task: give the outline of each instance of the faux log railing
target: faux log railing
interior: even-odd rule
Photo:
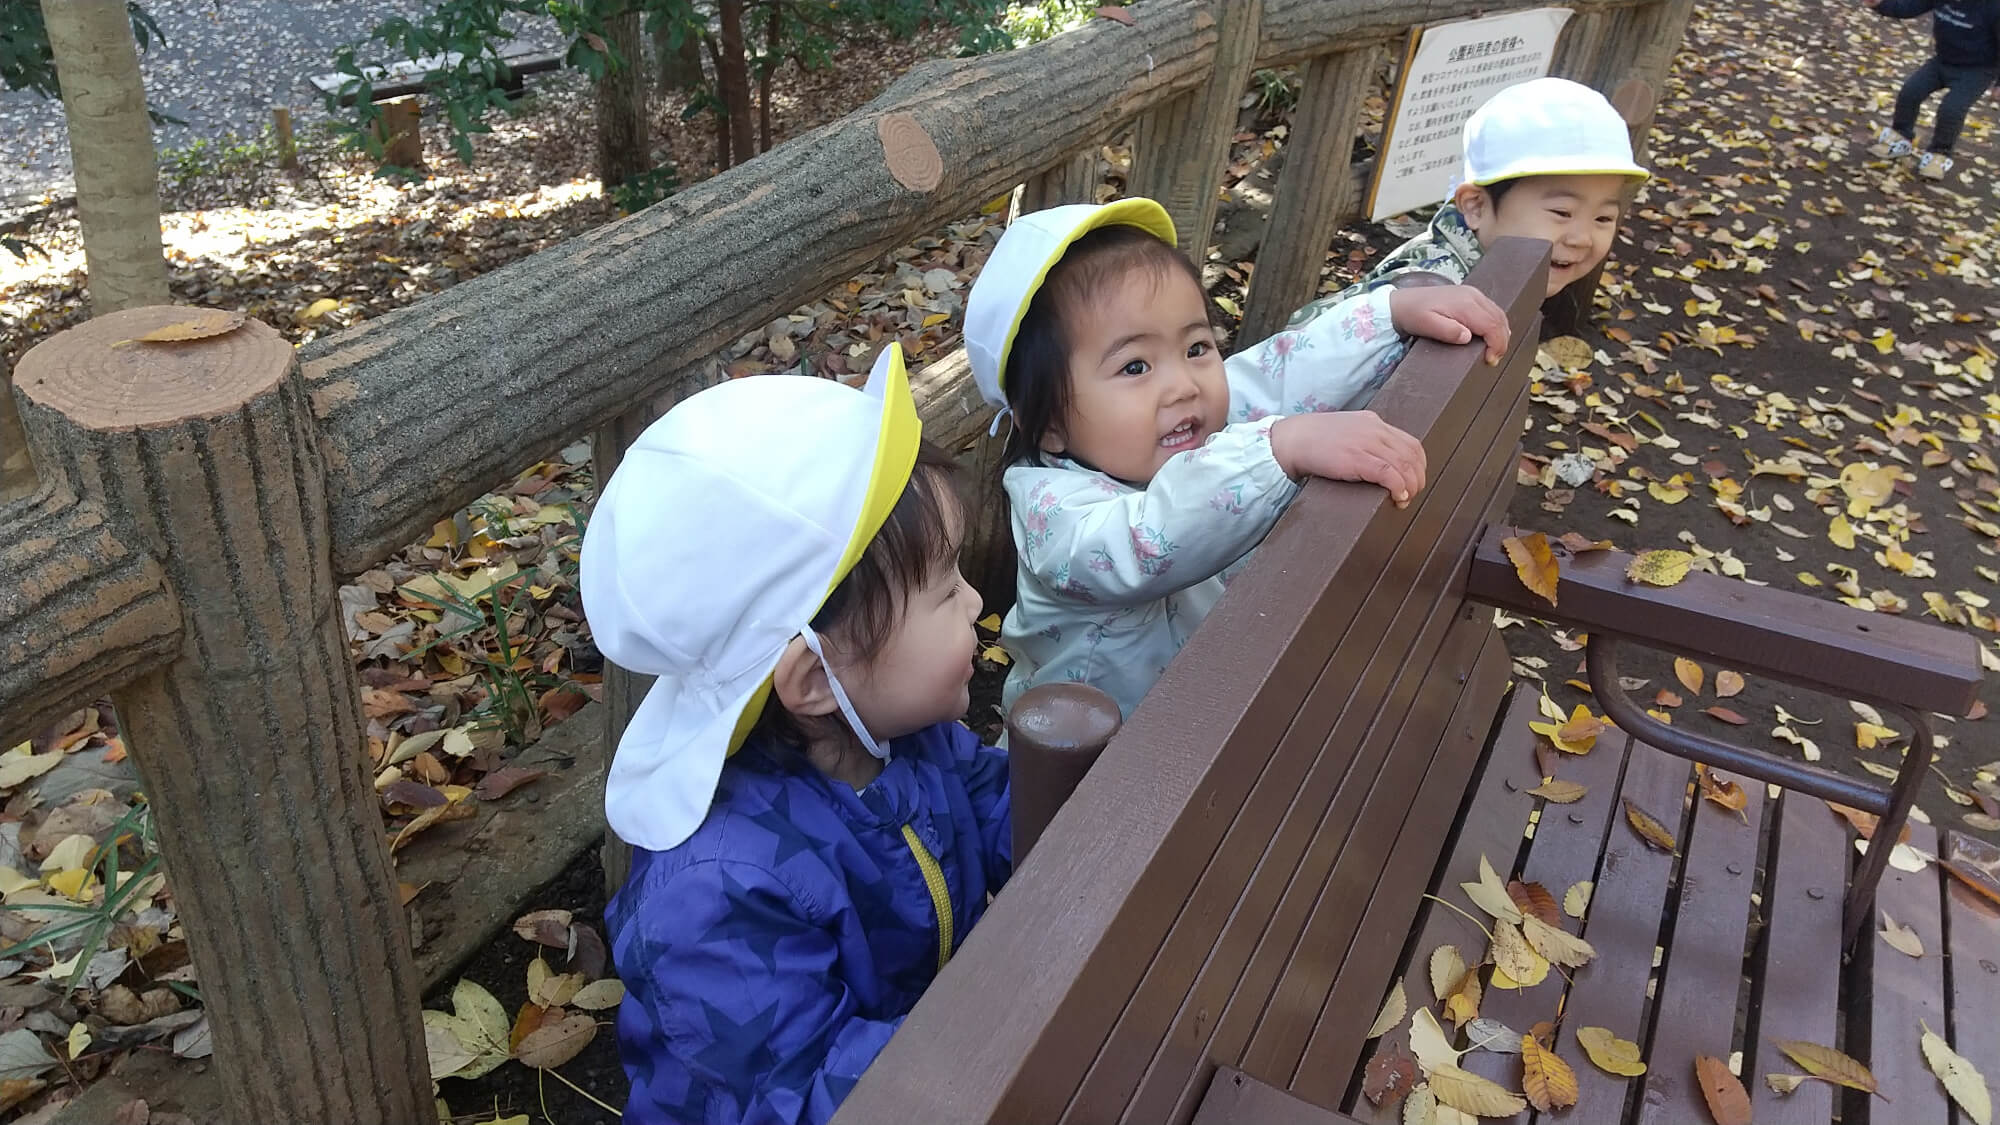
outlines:
[[[308,347],[297,354],[260,323],[209,340],[124,347],[123,341],[183,314],[143,309],[73,329],[31,351],[14,375],[39,483],[0,507],[0,732],[17,737],[107,693],[117,702],[155,809],[214,1031],[227,1120],[413,1121],[431,1104],[415,1000],[421,991],[361,753],[355,676],[336,623],[334,584],[375,564],[526,464],[594,430],[603,469],[655,409],[721,377],[717,353],[740,335],[816,297],[888,251],[1025,181],[1031,207],[1088,197],[1096,181],[1086,154],[1130,127],[1136,141],[1131,186],[1162,195],[1194,250],[1209,227],[1234,123],[1230,107],[1253,68],[1305,63],[1305,89],[1275,200],[1274,227],[1253,280],[1244,337],[1259,337],[1315,292],[1326,242],[1360,197],[1348,153],[1384,51],[1421,24],[1538,4],[1531,0],[1142,0],[1132,27],[1106,21],[1019,52],[920,65],[865,108],[644,211]],[[1658,87],[1689,15],[1691,0],[1578,0],[1555,69],[1608,90],[1633,77]],[[959,352],[926,367],[915,382],[929,437],[984,458],[986,417]],[[611,674],[604,721],[614,742],[639,686]],[[1004,512],[982,503],[984,533],[1005,542]]]

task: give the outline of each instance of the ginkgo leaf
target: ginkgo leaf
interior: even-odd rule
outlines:
[[[1724,1061],[1713,1056],[1697,1055],[1695,1065],[1697,1080],[1711,1115],[1717,1125],[1751,1125],[1752,1119],[1749,1097],[1741,1082]]]
[[[1721,698],[1730,698],[1740,693],[1745,688],[1745,681],[1741,674],[1731,670],[1718,670],[1715,679],[1715,694]]]
[[[1588,792],[1584,786],[1574,782],[1557,779],[1525,791],[1530,795],[1538,796],[1557,804],[1568,804],[1581,800]]]
[[[1512,880],[1507,885],[1509,896],[1524,915],[1538,917],[1551,926],[1560,926],[1560,910],[1552,895],[1541,883]]]
[[[1380,1036],[1400,1024],[1408,1010],[1408,1003],[1402,978],[1398,978],[1392,987],[1366,1037],[1370,1040]]]
[[[1893,729],[1883,725],[1863,721],[1855,723],[1855,741],[1858,749],[1867,750],[1875,749],[1880,745],[1899,739],[1901,735]]]
[[[1551,549],[1546,534],[1536,532],[1528,535],[1503,539],[1502,546],[1525,587],[1545,600],[1553,607],[1557,602],[1560,564]]]
[[[1411,1050],[1421,1067],[1428,1073],[1442,1066],[1456,1063],[1463,1053],[1453,1048],[1449,1038],[1428,1008],[1417,1008],[1412,1016],[1409,1040]]]
[[[1927,1024],[1920,1024],[1922,1032],[1921,1048],[1927,1064],[1969,1119],[1976,1125],[1992,1125],[1992,1108],[1990,1092],[1982,1075],[1971,1063],[1955,1052],[1945,1040],[1929,1029]]]
[[[1577,1041],[1594,1064],[1607,1073],[1625,1077],[1634,1077],[1645,1074],[1647,1068],[1637,1043],[1618,1037],[1607,1028],[1586,1025],[1576,1032]]]
[[[1773,1044],[1794,1062],[1811,1075],[1841,1085],[1871,1093],[1878,1093],[1877,1080],[1865,1065],[1838,1050],[1807,1041],[1793,1040],[1772,1040]]]
[[[1445,1065],[1430,1070],[1428,1077],[1431,1090],[1441,1104],[1478,1117],[1511,1117],[1526,1108],[1525,1100],[1491,1080],[1464,1070],[1454,1065]]]
[[[1523,937],[1532,949],[1552,963],[1575,969],[1587,963],[1595,957],[1595,951],[1585,940],[1548,923],[1540,917],[1531,915],[1525,918],[1522,924]]]
[[[978,629],[994,633],[998,633],[1003,625],[999,614],[990,614],[975,623]]]
[[[1686,577],[1695,559],[1695,555],[1677,550],[1647,550],[1636,555],[1628,566],[1626,575],[1629,580],[1663,588],[1677,585]]]
[[[1919,936],[1910,927],[1896,923],[1892,916],[1885,909],[1881,911],[1882,927],[1879,933],[1884,942],[1893,948],[1913,958],[1921,958],[1924,954],[1924,946]]]
[[[1581,920],[1586,916],[1592,892],[1594,888],[1594,881],[1584,880],[1573,884],[1565,893],[1563,903],[1564,912],[1570,917]]]
[[[1516,923],[1496,919],[1489,955],[1497,970],[1492,984],[1497,988],[1532,987],[1545,979],[1549,966],[1549,961],[1529,945]]]
[[[1672,853],[1676,846],[1675,837],[1659,821],[1641,809],[1630,798],[1623,798],[1623,805],[1628,823],[1648,845],[1662,852]]]
[[[1527,1101],[1540,1111],[1545,1112],[1575,1105],[1579,1097],[1578,1081],[1573,1069],[1553,1051],[1545,1049],[1531,1035],[1523,1035],[1519,1041],[1523,1065],[1523,1086]]]
[[[1520,912],[1507,893],[1505,884],[1494,871],[1483,854],[1480,858],[1480,878],[1478,882],[1462,882],[1460,886],[1475,905],[1501,921],[1519,923],[1521,916]]]
[[[1443,944],[1433,950],[1429,962],[1429,978],[1433,996],[1442,999],[1449,997],[1465,974],[1467,967],[1462,955],[1455,945]]]
[[[1683,657],[1675,657],[1674,666],[1676,678],[1691,693],[1700,694],[1704,683],[1704,671],[1700,665]]]

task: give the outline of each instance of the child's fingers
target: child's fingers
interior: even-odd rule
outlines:
[[[1464,325],[1483,338],[1486,344],[1486,357],[1489,363],[1496,363],[1506,354],[1510,337],[1510,326],[1504,312],[1486,295],[1475,290],[1467,290],[1467,300],[1459,318]]]

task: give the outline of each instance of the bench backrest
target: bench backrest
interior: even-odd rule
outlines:
[[[1284,1088],[1300,1073],[1348,1073],[1380,1000],[1381,972],[1348,990],[1344,964],[1394,958],[1506,683],[1507,662],[1485,612],[1466,605],[1464,574],[1482,525],[1502,514],[1511,488],[1546,273],[1546,243],[1506,239],[1487,255],[1470,280],[1509,312],[1515,344],[1502,365],[1485,365],[1479,348],[1418,343],[1371,407],[1425,442],[1431,480],[1416,504],[1399,512],[1379,488],[1317,481],[1306,490],[1058,814],[989,911],[847,1100],[837,1122],[1188,1122],[1218,1064],[1233,1065]]]

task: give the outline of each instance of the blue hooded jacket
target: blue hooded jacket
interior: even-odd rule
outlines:
[[[615,963],[628,992],[616,1019],[622,1060],[631,1082],[626,1125],[754,1125],[827,1121],[1012,871],[1007,757],[954,722],[893,740],[881,775],[860,793],[784,753],[750,743],[725,763],[708,816],[690,839],[664,853],[635,848],[632,872],[605,912]]]
[[[2000,0],[1883,0],[1876,9],[1879,14],[1893,18],[1912,18],[1927,12],[1934,12],[1935,53],[1939,62],[1949,66],[1989,70],[2000,65]]]

